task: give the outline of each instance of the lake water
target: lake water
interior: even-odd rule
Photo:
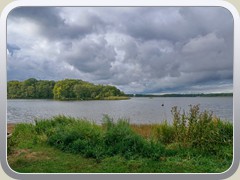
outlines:
[[[92,101],[65,101],[43,100],[7,100],[7,114],[8,122],[14,123],[23,122],[33,122],[37,118],[47,118],[61,114],[62,115],[85,118],[92,120],[99,124],[101,121],[104,114],[107,114],[115,119],[121,118],[121,117],[130,119],[130,123],[136,123],[140,124],[145,123],[159,123],[166,119],[170,122],[172,121],[171,109],[173,106],[177,106],[188,111],[190,103],[192,105],[200,104],[200,111],[207,110],[214,112],[212,113],[224,120],[232,121],[233,117],[233,97],[162,97],[155,98],[131,98],[130,100]]]

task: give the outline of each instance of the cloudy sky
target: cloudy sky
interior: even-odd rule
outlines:
[[[22,7],[12,10],[8,17],[7,26],[7,52],[8,56],[7,65],[8,80],[24,80],[31,77],[46,80],[59,80],[67,78],[80,79],[98,84],[110,84],[116,86],[126,93],[198,93],[221,92],[232,92],[233,76],[233,19],[228,10],[218,7],[121,7],[95,7],[89,8],[85,7],[71,7],[66,8],[60,7]]]

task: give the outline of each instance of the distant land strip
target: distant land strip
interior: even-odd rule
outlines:
[[[7,82],[7,99],[44,99],[67,100],[125,100],[131,97],[151,97],[149,98],[158,97],[226,97],[224,96],[232,97],[234,93],[200,93],[186,94],[181,93],[175,94],[141,94],[140,93],[136,94],[126,94],[115,86],[109,85],[95,84],[79,79],[66,79],[57,81],[47,80],[38,80],[34,78],[30,78],[23,81],[12,80]]]
[[[164,94],[160,95],[146,94],[126,94],[127,96],[132,97],[227,97],[225,96],[229,97],[232,97],[233,95],[233,93],[205,93],[207,94],[203,93],[200,93],[196,94]]]

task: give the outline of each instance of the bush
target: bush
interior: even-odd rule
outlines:
[[[181,142],[182,146],[188,146],[196,148],[205,153],[216,153],[221,146],[232,144],[233,131],[233,127],[231,123],[223,122],[218,118],[212,116],[212,113],[207,111],[199,112],[199,105],[190,106],[189,114],[181,113],[176,106],[172,108],[173,120],[173,126],[175,134],[175,142]]]
[[[174,138],[175,132],[173,126],[169,125],[167,121],[162,122],[164,123],[154,126],[154,134],[156,139],[164,144],[169,144],[173,142],[174,142]]]
[[[54,133],[55,133],[56,128],[64,127],[64,126],[72,123],[76,121],[76,119],[72,117],[68,117],[61,115],[53,117],[50,119],[45,119],[35,120],[35,131],[39,134],[43,134],[50,135]]]
[[[128,121],[123,119],[119,119],[115,124],[110,117],[104,115],[102,127],[98,126],[95,124],[85,120],[81,120],[69,121],[69,123],[63,126],[59,126],[55,122],[56,126],[55,129],[55,133],[49,135],[47,140],[48,144],[57,148],[63,151],[66,151],[74,153],[79,153],[85,157],[89,157],[94,158],[98,160],[102,158],[107,156],[111,156],[120,155],[126,158],[148,157],[154,159],[159,159],[165,151],[164,146],[159,142],[154,142],[151,140],[144,139],[144,138],[133,131]]]
[[[112,156],[118,154],[119,154],[127,158],[133,157],[135,156],[148,157],[154,159],[159,159],[162,155],[164,152],[164,147],[159,143],[154,143],[153,141],[149,141],[145,139],[141,136],[133,131],[128,121],[123,119],[119,119],[117,123],[113,123],[113,119],[112,119],[105,115],[104,120],[103,126],[104,128],[105,126],[106,130],[104,137],[104,141],[108,155]]]
[[[57,126],[55,128],[55,133],[48,137],[48,138],[47,142],[51,145],[56,147],[61,150],[76,153],[81,153],[83,156],[97,158],[99,155],[99,147],[101,143],[102,139],[102,130],[100,127],[93,123],[86,120],[72,120],[74,121],[69,121],[69,124]]]

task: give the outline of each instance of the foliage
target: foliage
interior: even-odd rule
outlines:
[[[52,99],[53,97],[53,88],[55,84],[55,82],[54,81],[42,80],[37,80],[33,78],[31,78],[22,82],[18,81],[9,81],[7,84],[7,97],[10,99],[21,99],[19,98],[25,99],[29,99],[33,98],[38,99]]]
[[[153,127],[153,132],[155,133],[153,133],[156,139],[161,142],[165,144],[169,144],[174,142],[175,138],[174,140],[175,131],[174,127],[167,123],[169,122],[165,121],[163,123],[156,125]]]
[[[12,152],[12,148],[11,146],[16,146],[20,148],[22,147],[29,148],[33,147],[36,143],[36,133],[34,129],[34,125],[33,124],[21,123],[20,124],[16,124],[16,126],[11,138],[8,141],[8,149],[11,149],[8,153],[11,153]]]
[[[87,100],[91,100],[106,99],[108,98],[113,99],[114,96],[117,100],[119,96],[124,96],[124,93],[120,91],[120,90],[113,86],[107,85],[106,86],[100,85],[95,85],[91,83],[80,80],[76,80],[66,79],[67,80],[58,81],[55,86],[53,90],[54,96],[55,99],[64,100],[68,99]]]
[[[220,147],[228,145],[232,145],[233,141],[233,128],[231,123],[221,121],[218,117],[213,117],[211,112],[206,111],[200,112],[199,104],[194,106],[190,105],[189,113],[187,115],[183,110],[182,114],[177,107],[172,107],[173,121],[173,125],[175,142],[181,142],[181,145],[186,147],[189,146],[193,148],[197,148],[206,153],[217,153]]]
[[[56,83],[53,89],[54,99],[58,99],[62,100],[69,99],[76,99],[76,96],[74,92],[73,91],[75,85],[80,83],[83,81],[79,80],[69,79],[64,79],[66,80],[62,80],[57,82]]]
[[[108,116],[104,116],[103,122],[104,121],[103,125],[106,129],[104,136],[104,141],[106,148],[107,154],[111,156],[119,154],[127,158],[128,158],[136,156],[148,157],[152,159],[159,159],[163,154],[165,150],[161,143],[156,143],[151,140],[149,141],[145,140],[145,139],[133,131],[128,121],[123,119],[119,119],[117,123],[114,123],[112,119]]]
[[[64,126],[60,126],[56,125],[55,128],[55,133],[48,136],[47,143],[63,151],[82,154],[85,157],[92,157],[98,159],[101,154],[100,144],[102,139],[101,136],[102,135],[101,128],[95,124],[86,120],[73,120]]]
[[[94,158],[98,160],[102,158],[107,156],[111,156],[120,155],[126,158],[131,158],[140,156],[143,157],[148,157],[154,159],[159,159],[164,152],[164,147],[159,143],[155,143],[151,141],[146,140],[132,130],[130,125],[127,121],[123,119],[119,119],[117,123],[114,123],[112,119],[104,115],[102,128],[94,123],[84,120],[77,120],[69,121],[69,123],[63,126],[56,123],[51,123],[56,125],[53,130],[48,124],[50,121],[47,122],[47,123],[40,121],[36,123],[36,129],[38,133],[44,132],[48,135],[47,142],[48,144],[66,152],[78,153],[85,157],[89,157]],[[49,133],[46,129],[47,125],[50,128],[53,133]],[[61,118],[66,119],[62,122],[66,122],[67,118],[63,117]],[[60,117],[56,117],[57,120]],[[52,122],[55,121],[53,118]]]
[[[36,120],[34,124],[21,123],[16,125],[11,138],[8,141],[8,161],[10,166],[15,170],[19,172],[58,172],[62,173],[67,172],[126,172],[148,172],[152,173],[156,172],[165,173],[192,173],[196,172],[201,173],[219,173],[228,169],[232,163],[233,153],[233,124],[221,121],[218,117],[213,117],[211,112],[206,111],[200,112],[199,105],[191,106],[188,112],[181,111],[176,107],[171,108],[174,119],[172,124],[165,122],[159,124],[143,125],[131,125],[127,119],[120,119],[116,122],[107,115],[104,116],[102,124],[98,125],[85,119],[80,119],[63,116],[58,116],[48,119]]]
[[[7,90],[8,94],[7,95],[9,99],[47,99],[68,100],[94,100],[103,99],[110,100],[127,99],[124,93],[120,91],[120,90],[113,86],[107,85],[97,85],[84,81],[76,79],[68,79],[57,81],[38,80],[31,78],[21,82],[19,81],[9,81],[7,84]]]

